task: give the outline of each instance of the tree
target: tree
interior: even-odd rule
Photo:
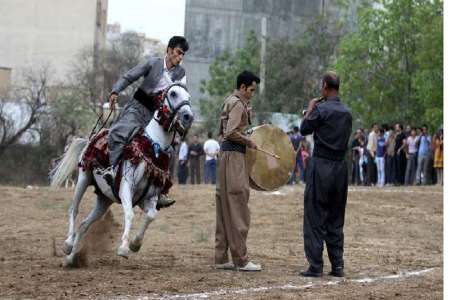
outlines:
[[[90,104],[80,97],[78,90],[71,87],[67,87],[59,86],[50,105],[49,110],[48,118],[46,123],[48,132],[51,132],[51,142],[55,144],[58,151],[62,151],[71,136],[85,136],[89,134],[97,118],[97,114],[93,112]]]
[[[88,48],[80,51],[76,58],[70,78],[71,86],[76,89],[80,97],[89,102],[93,111],[97,112],[101,103],[105,102],[111,90],[113,85],[121,75],[144,60],[143,38],[137,32],[129,31],[121,34],[118,39],[111,41],[111,45],[100,54],[102,58],[98,64],[96,70],[94,67],[94,54],[93,49]],[[126,96],[119,99],[120,102],[128,101],[132,89],[125,90]],[[134,87],[139,83],[136,83],[131,86]]]
[[[338,56],[336,67],[341,77],[342,83],[341,95],[349,102],[355,117],[362,121],[362,125],[366,126],[373,122],[381,121],[391,123],[400,121],[419,125],[423,122],[427,122],[434,129],[442,124],[442,104],[443,99],[442,78],[443,36],[442,17],[442,1],[436,0],[381,0],[378,6],[362,9],[359,15],[359,27],[357,31],[344,39],[339,46]]]
[[[46,113],[48,89],[48,84],[50,80],[50,75],[51,71],[49,66],[42,66],[34,68],[25,68],[21,70],[17,85],[13,86],[12,90],[9,94],[7,99],[1,99],[0,104],[0,157],[8,147],[16,143],[27,133],[39,131],[39,125],[42,118]]]
[[[252,101],[253,110],[257,117],[263,117],[267,113],[278,112],[299,114],[310,99],[318,96],[321,76],[328,67],[332,65],[336,47],[340,39],[347,30],[340,21],[330,20],[323,16],[318,16],[298,38],[291,40],[268,40],[268,44],[266,56],[266,88],[263,97],[257,95]],[[236,76],[244,69],[259,73],[260,61],[260,44],[254,32],[250,32],[243,49],[237,49],[234,53],[227,52],[216,58],[209,68],[210,80],[202,83],[201,91],[208,95],[209,99],[199,101],[205,129],[216,128],[223,102],[224,97],[232,91],[235,87]]]
[[[211,79],[208,81],[202,81],[200,91],[207,95],[209,99],[200,99],[200,108],[202,116],[204,120],[203,127],[207,130],[218,127],[218,122],[221,110],[223,106],[224,97],[232,92],[236,87],[236,75],[245,70],[249,70],[258,75],[260,59],[259,53],[260,45],[254,32],[250,32],[246,40],[245,46],[241,49],[237,49],[234,53],[226,52],[216,58],[209,68],[209,72]],[[254,103],[258,101],[258,95],[252,102]]]
[[[346,29],[341,21],[330,20],[324,15],[316,17],[314,21],[310,23],[306,31],[298,38],[291,41],[284,40],[276,41],[272,41],[269,46],[267,62],[267,83],[266,101],[263,106],[259,107],[259,111],[291,113],[298,114],[306,107],[310,99],[319,96],[321,77],[334,61],[334,54],[339,41],[346,31]]]

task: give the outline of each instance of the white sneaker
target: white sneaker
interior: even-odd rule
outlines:
[[[235,268],[235,267],[234,263],[230,262],[226,262],[228,263],[219,264],[215,264],[214,267],[215,269],[226,270],[234,270]]]
[[[262,269],[261,265],[260,264],[256,264],[252,262],[249,261],[245,266],[241,267],[238,268],[239,271],[252,272],[261,271]]]

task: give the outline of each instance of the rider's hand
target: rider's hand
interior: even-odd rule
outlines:
[[[109,98],[109,106],[112,111],[115,107],[115,105],[117,102],[118,95],[116,93],[112,93]]]

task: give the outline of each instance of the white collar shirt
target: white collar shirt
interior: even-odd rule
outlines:
[[[182,142],[180,146],[179,153],[179,158],[180,162],[181,160],[183,161],[187,160],[188,156],[188,147],[186,142]]]
[[[168,69],[166,64],[166,60],[167,56],[165,56],[163,60],[164,64],[164,69],[161,78],[158,83],[154,89],[154,93],[157,93],[168,88],[168,87],[174,83],[174,81],[172,81],[171,74],[174,68]],[[178,82],[180,82],[185,85],[186,85],[186,76],[182,76],[184,77]]]

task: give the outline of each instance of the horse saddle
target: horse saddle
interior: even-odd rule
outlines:
[[[112,187],[114,192],[118,192],[121,183],[123,161],[127,160],[136,166],[144,160],[146,164],[145,175],[150,183],[162,188],[161,194],[166,194],[172,185],[169,174],[169,163],[170,159],[169,155],[163,152],[155,154],[152,140],[143,135],[143,129],[135,135],[130,143],[124,147],[118,170]],[[84,170],[97,171],[101,173],[110,166],[108,146],[108,129],[103,129],[92,138],[78,165]]]

